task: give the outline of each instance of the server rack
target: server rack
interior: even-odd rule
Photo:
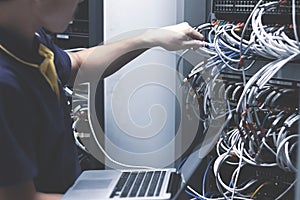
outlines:
[[[86,48],[100,44],[103,40],[103,0],[91,0],[80,3],[74,17],[74,20],[70,22],[67,28],[63,33],[59,33],[53,34],[53,39],[57,45],[64,49]]]
[[[284,192],[288,185],[293,185],[293,188],[279,199],[296,199],[299,192],[299,184],[293,184],[297,177],[297,173],[288,171],[277,166],[266,168],[259,166],[249,166],[244,167],[239,178],[246,183],[249,177],[253,177],[262,183],[257,187],[250,188],[248,193],[252,192],[251,199],[274,199]],[[243,0],[235,0],[231,1],[225,0],[213,0],[211,3],[211,11],[212,21],[217,20],[221,20],[224,25],[230,23],[234,24],[245,23],[253,9],[258,2],[262,3],[275,2],[271,0],[265,1],[251,0],[253,1]],[[288,94],[284,99],[276,102],[295,110],[295,116],[299,108],[299,88],[300,84],[299,77],[300,71],[297,69],[299,64],[299,59],[294,59],[294,61],[289,63],[272,78],[269,82],[272,87],[276,87],[276,90],[281,91],[288,89],[293,92],[290,97]],[[203,160],[202,165],[194,175],[195,177],[190,183],[194,188],[207,198],[216,198],[219,187],[216,183],[217,178],[213,171],[213,163],[217,156],[215,149]],[[266,63],[271,61],[257,56],[255,59],[259,60],[258,65],[247,71],[246,75],[242,76],[242,74],[231,70],[224,70],[222,73],[222,82],[226,84],[219,86],[215,89],[222,87],[223,90],[230,87],[229,93],[235,93],[234,97],[239,97],[243,90],[242,86],[245,76],[248,81],[263,65],[262,63]],[[276,27],[284,25],[292,24],[292,1],[279,1],[278,8],[267,11],[263,18],[263,23]],[[235,169],[228,165],[222,169],[224,181],[229,183],[231,179],[231,172]],[[300,6],[300,2],[295,0],[296,8],[295,20],[299,23],[300,15],[299,11]],[[297,161],[299,162],[299,155],[296,148],[293,152],[293,163],[296,167]],[[291,30],[286,29],[286,34],[290,37],[294,39],[293,26],[286,26],[291,28]],[[292,128],[293,133],[298,131],[299,118]],[[251,25],[245,33],[244,37],[249,39],[251,32]],[[237,103],[235,98],[229,98],[231,106]],[[264,115],[263,119],[267,119],[268,116]],[[200,192],[207,191],[206,195]],[[231,126],[235,123],[233,118]],[[296,30],[299,34],[299,29]],[[265,121],[265,126],[268,126]]]

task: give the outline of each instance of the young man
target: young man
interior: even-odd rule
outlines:
[[[97,63],[97,66],[105,66],[111,61],[123,57],[106,74],[112,73],[150,47],[160,46],[168,50],[176,50],[188,48],[199,48],[204,44],[200,41],[204,37],[186,23],[147,31],[138,36],[110,44],[92,48],[82,51],[68,54],[53,44],[51,40],[41,28],[44,28],[52,32],[60,32],[64,31],[72,17],[80,0],[0,0],[0,157],[2,158],[0,166],[0,200],[33,200],[60,199],[62,195],[73,183],[80,173],[71,127],[71,120],[69,116],[69,110],[62,87],[79,68],[88,56],[96,50],[100,57],[94,57],[91,63]]]

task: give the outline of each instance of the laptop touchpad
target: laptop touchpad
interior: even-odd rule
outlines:
[[[104,189],[108,188],[109,184],[111,183],[112,179],[96,179],[94,180],[81,180],[76,183],[74,187],[75,190],[88,189],[88,190],[91,189]]]

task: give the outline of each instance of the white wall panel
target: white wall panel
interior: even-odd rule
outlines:
[[[174,146],[170,148],[169,143],[173,138],[175,133],[175,98],[173,91],[175,84],[175,74],[173,73],[176,63],[175,54],[158,49],[154,49],[149,51],[133,61],[116,73],[105,80],[105,133],[107,138],[105,144],[106,150],[110,156],[120,162],[132,165],[142,165],[158,167],[163,167],[168,164],[166,161],[174,158]],[[159,27],[174,24],[181,21],[182,8],[179,8],[177,0],[104,0],[104,43],[109,42],[113,40],[125,37],[130,34],[135,30]],[[106,159],[106,164],[111,164],[110,160]],[[120,165],[115,167],[122,168]]]

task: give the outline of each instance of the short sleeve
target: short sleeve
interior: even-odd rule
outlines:
[[[0,84],[0,156],[1,160],[0,169],[0,187],[31,180],[37,175],[36,156],[34,151],[33,138],[33,133],[31,124],[33,123],[30,119],[30,106],[26,105],[27,103],[22,94],[21,88],[18,88],[17,84],[4,82],[1,79]]]
[[[40,42],[42,43],[52,50],[55,56],[55,60],[54,60],[57,72],[60,79],[63,85],[67,84],[68,80],[69,81],[71,74],[71,61],[69,55],[62,49],[55,44],[50,36],[42,29],[41,29],[36,33],[38,33]]]

